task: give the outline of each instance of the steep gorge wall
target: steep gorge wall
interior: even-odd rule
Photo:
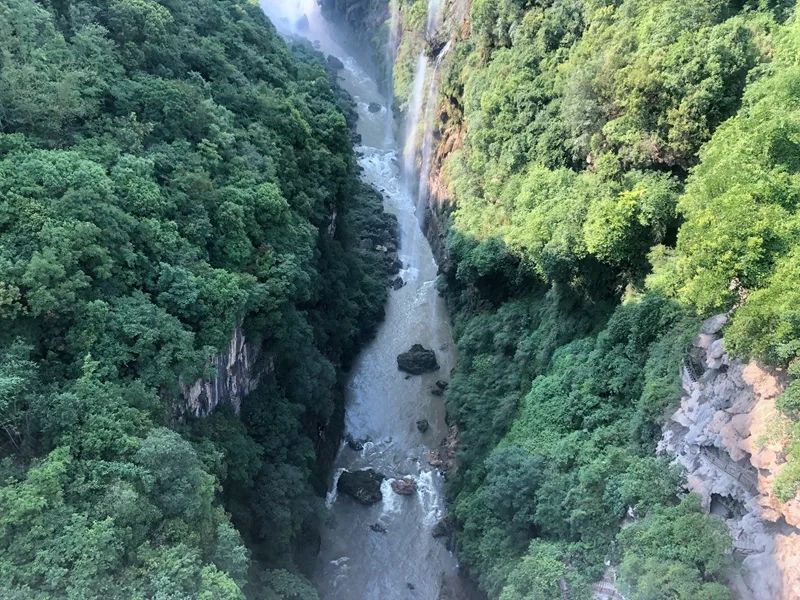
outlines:
[[[398,47],[403,44],[404,36],[424,37],[425,51],[429,58],[430,66],[423,88],[429,93],[422,100],[425,119],[417,133],[423,141],[417,144],[420,151],[416,157],[417,165],[421,174],[419,206],[425,209],[422,225],[441,269],[446,270],[449,265],[446,240],[449,217],[454,207],[446,172],[446,160],[463,146],[465,127],[463,119],[462,98],[463,90],[458,78],[462,57],[452,50],[468,38],[470,30],[469,17],[473,0],[444,0],[440,7],[439,24],[434,34],[430,31],[423,33],[403,30],[401,25],[397,41]],[[404,55],[408,59],[409,54],[400,52],[394,69],[405,67],[398,63]],[[396,97],[395,104],[400,105],[408,99]],[[431,145],[429,153],[423,150],[428,139]],[[398,115],[404,119],[408,115]]]
[[[320,0],[320,5],[325,15],[337,18],[365,36],[376,32],[381,29],[388,18],[388,0]]]
[[[444,171],[446,159],[462,146],[465,132],[462,114],[460,91],[443,84],[458,57],[450,54],[445,57],[441,67],[431,72],[438,80],[433,86],[425,85],[425,89],[435,89],[440,92],[433,98],[426,99],[434,103],[431,108],[434,114],[432,124],[433,149],[427,178],[428,196],[425,200],[426,212],[423,226],[438,262],[443,269],[448,268],[446,240],[448,218],[453,209],[452,198]],[[404,35],[414,34],[399,27],[395,39],[390,30],[397,21],[397,4],[388,0],[321,0],[321,5],[326,15],[347,25],[363,44],[369,45],[376,60],[385,62],[387,56],[396,56],[397,47],[388,50],[386,44],[403,44]],[[442,6],[441,27],[435,39],[427,40],[430,49],[441,49],[450,41],[465,40],[469,34],[469,17],[473,0],[445,0]],[[400,119],[404,118],[403,114],[397,113]],[[391,67],[399,68],[397,62]]]
[[[230,406],[237,416],[240,412],[243,399],[257,387],[262,378],[271,374],[274,368],[271,357],[262,352],[261,348],[248,341],[242,326],[238,326],[233,332],[227,349],[213,357],[209,362],[210,375],[206,378],[199,379],[192,383],[182,385],[183,404],[181,412],[183,417],[190,415],[198,418],[207,417],[220,406]]]
[[[732,590],[743,600],[768,600],[800,598],[800,499],[784,503],[773,495],[773,482],[786,464],[784,452],[785,440],[781,433],[782,419],[774,403],[784,388],[780,376],[752,362],[745,364],[732,359],[724,350],[722,330],[727,317],[717,316],[705,322],[700,333],[694,341],[683,371],[683,396],[679,407],[666,424],[659,450],[673,456],[686,471],[688,488],[701,496],[705,508],[725,519],[730,531],[735,552],[741,560],[741,569],[731,581]]]
[[[389,38],[390,0],[318,0],[324,15],[329,19],[345,26],[354,33],[360,47],[369,50],[369,57],[381,74],[379,80],[388,81],[388,65],[386,65],[386,48]]]
[[[445,165],[447,158],[462,147],[465,134],[465,124],[463,120],[461,90],[440,83],[438,87],[442,92],[435,100],[437,106],[433,134],[436,142],[429,174],[427,208],[425,222],[425,232],[442,269],[447,269],[449,264],[446,241],[449,217],[454,207],[445,172]],[[451,41],[464,40],[469,36],[469,16],[473,0],[450,0],[445,7],[444,22],[451,24],[444,33]],[[458,56],[450,55],[437,73],[438,78],[446,79],[451,71],[453,61],[458,61]]]

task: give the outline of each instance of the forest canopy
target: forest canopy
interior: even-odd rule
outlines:
[[[685,494],[681,474],[654,453],[664,420],[681,396],[679,376],[689,345],[705,317],[733,311],[723,339],[730,355],[796,375],[800,345],[796,305],[800,294],[798,271],[798,63],[800,36],[793,1],[704,1],[473,0],[468,31],[459,32],[442,68],[442,134],[453,148],[443,164],[452,211],[443,284],[455,321],[460,359],[448,394],[448,410],[460,429],[461,466],[448,485],[460,530],[459,555],[490,598],[556,598],[564,581],[574,597],[590,597],[589,584],[602,578],[608,563],[616,565],[620,590],[632,600],[731,598],[725,583],[730,541],[723,523],[705,514],[696,498]],[[794,498],[800,486],[798,383],[791,383],[778,405],[791,421],[786,466],[774,487],[782,500]],[[401,4],[407,16],[416,3]]]
[[[0,0],[0,545],[0,596],[10,599],[59,598],[315,598],[314,590],[297,575],[293,552],[318,515],[320,501],[315,492],[323,441],[318,437],[339,403],[338,373],[379,320],[386,295],[384,259],[359,241],[361,230],[387,236],[391,227],[378,195],[358,182],[352,145],[353,107],[317,54],[305,46],[287,47],[254,1],[236,0],[111,0]],[[226,408],[197,423],[188,418],[184,387],[210,374],[210,359],[226,349],[237,327],[261,353],[262,386],[247,401],[240,419]]]

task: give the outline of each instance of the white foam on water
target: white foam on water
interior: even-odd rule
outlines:
[[[400,194],[400,189],[399,175],[396,169],[398,155],[396,151],[392,150],[383,150],[365,146],[358,146],[356,149],[361,156],[359,160],[359,164],[364,170],[363,176],[366,181],[379,189],[384,189],[396,196]]]
[[[400,513],[403,508],[403,498],[392,490],[391,485],[391,479],[385,479],[381,485],[381,492],[383,496],[381,518],[385,516],[389,516]]]
[[[409,267],[403,269],[404,279],[407,283],[418,280],[419,276],[419,268],[409,266]],[[401,258],[404,265],[407,265],[410,261],[406,258]]]
[[[444,504],[442,499],[437,490],[435,478],[436,476],[433,471],[423,471],[420,475],[417,482],[417,494],[424,511],[423,523],[426,528],[431,528],[443,517],[444,511]]]
[[[429,280],[421,284],[417,292],[413,301],[413,307],[418,308],[426,305],[433,300],[431,292],[435,290],[435,280]]]
[[[345,470],[344,468],[340,468],[335,470],[332,481],[331,489],[327,492],[325,502],[326,508],[330,509],[334,504],[338,497],[338,482],[341,475]]]
[[[349,73],[363,85],[367,85],[371,82],[371,78],[368,73],[362,69],[356,60],[350,56],[346,56],[342,57],[338,56],[336,58],[340,59]]]
[[[350,559],[348,556],[343,556],[330,562],[331,565],[336,568],[336,573],[333,580],[333,586],[337,587],[344,581],[346,581],[350,566],[348,563]]]

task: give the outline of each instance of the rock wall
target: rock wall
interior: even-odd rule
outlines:
[[[452,95],[439,84],[440,94],[435,125],[435,146],[428,181],[429,195],[424,226],[425,232],[441,270],[446,270],[449,264],[446,241],[450,215],[455,208],[444,171],[445,164],[449,156],[462,147],[466,130],[464,121],[460,94]],[[469,16],[473,0],[448,0],[445,5],[443,21],[446,25],[443,35],[453,42],[467,39],[469,35]],[[452,55],[445,59],[443,66],[437,73],[439,77],[444,77],[450,68],[460,68],[459,64],[450,64],[457,58]]]
[[[741,561],[741,568],[731,575],[730,584],[735,596],[742,600],[800,600],[800,499],[782,503],[772,495],[772,483],[785,464],[784,448],[785,440],[780,433],[781,418],[774,403],[784,388],[780,375],[767,371],[755,363],[744,364],[731,359],[725,352],[721,331],[727,319],[723,314],[705,322],[700,333],[694,341],[683,370],[684,395],[679,408],[665,425],[659,451],[669,453],[686,471],[688,488],[700,495],[707,510],[725,519],[731,533],[736,558]]]
[[[209,365],[213,374],[209,378],[196,380],[192,385],[181,384],[184,403],[180,416],[207,417],[220,405],[229,405],[239,415],[243,398],[255,389],[264,376],[272,372],[272,359],[261,356],[261,349],[247,341],[244,331],[241,326],[236,328],[225,351],[212,358]]]

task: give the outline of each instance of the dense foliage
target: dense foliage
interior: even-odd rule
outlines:
[[[294,574],[293,550],[313,524],[319,504],[312,487],[322,429],[331,419],[338,395],[338,372],[381,316],[386,292],[384,260],[359,240],[361,230],[384,236],[391,230],[376,193],[358,184],[351,143],[352,107],[313,51],[300,47],[289,50],[255,4],[241,0],[111,0],[0,0],[0,419],[0,595],[4,598],[244,598],[314,598],[313,589]],[[241,421],[223,409],[204,421],[184,424],[183,386],[209,374],[209,359],[227,347],[235,327],[242,326],[251,344],[262,348],[262,387],[245,401]]]
[[[455,317],[460,359],[449,391],[448,410],[461,429],[461,465],[450,481],[454,513],[460,525],[459,554],[491,598],[557,598],[563,581],[575,597],[588,597],[588,584],[602,577],[607,559],[616,564],[620,588],[631,600],[730,598],[723,584],[730,541],[722,523],[704,514],[695,497],[683,495],[680,475],[653,454],[664,417],[680,396],[679,367],[702,318],[736,308],[725,336],[727,349],[739,358],[755,358],[796,375],[800,342],[797,314],[798,284],[798,63],[800,36],[792,2],[641,0],[473,0],[468,32],[447,56],[442,85],[446,131],[461,130],[464,143],[449,156],[445,171],[456,210],[451,219],[444,287]],[[800,479],[800,442],[794,441],[775,491],[783,500],[795,497]],[[790,418],[800,418],[800,388],[793,382],[778,404]]]
[[[652,286],[697,307],[702,312],[736,309],[725,334],[726,348],[738,356],[786,369],[792,379],[800,374],[800,230],[800,22],[796,20],[776,33],[773,60],[762,68],[759,79],[747,88],[740,113],[722,125],[701,153],[701,161],[690,178],[678,207],[685,218],[674,250],[656,248],[654,262],[659,265],[650,282]],[[798,398],[800,382],[793,381],[777,405],[787,415],[788,464],[779,476],[775,491],[782,500],[792,499],[800,490],[800,416]]]

